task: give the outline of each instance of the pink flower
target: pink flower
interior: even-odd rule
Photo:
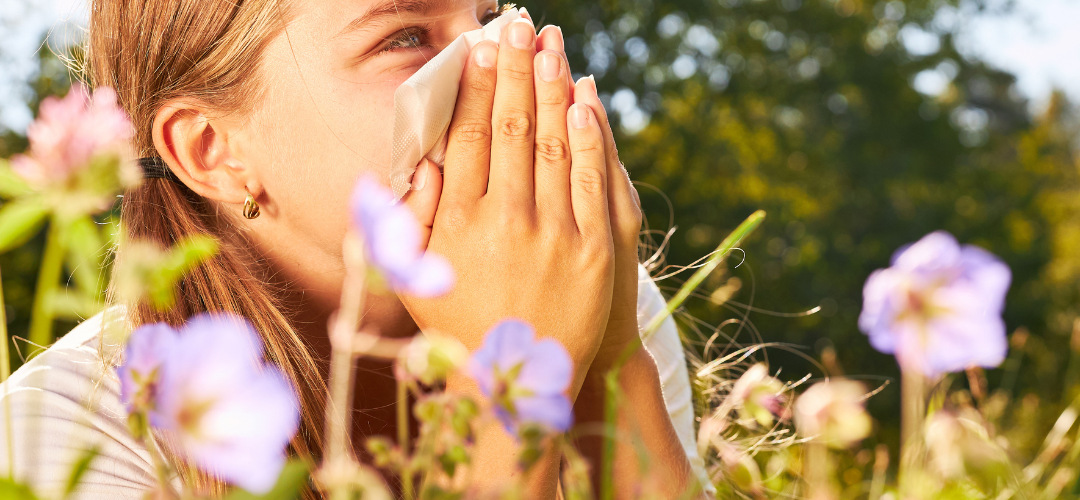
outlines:
[[[32,184],[41,186],[67,183],[78,171],[88,166],[94,157],[106,154],[115,154],[126,160],[130,155],[128,142],[133,135],[132,123],[118,104],[116,94],[110,87],[99,87],[91,98],[81,85],[75,84],[63,99],[47,98],[41,103],[38,118],[28,127],[27,134],[30,144],[29,154],[16,156],[12,160],[12,169]]]
[[[763,364],[759,363],[754,365],[743,374],[736,382],[730,394],[739,410],[741,418],[745,420],[755,421],[759,424],[766,427],[772,426],[776,417],[785,420],[789,417],[789,411],[786,405],[785,387],[783,383],[768,374],[768,368]]]
[[[808,389],[796,400],[794,413],[798,430],[806,437],[815,439],[831,447],[840,448],[847,448],[868,436],[872,428],[872,422],[864,407],[864,401],[867,391],[863,384],[850,380],[834,379],[817,383]]]

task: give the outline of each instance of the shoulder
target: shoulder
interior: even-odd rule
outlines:
[[[25,364],[0,386],[0,465],[0,471],[13,466],[16,478],[32,485],[41,496],[59,496],[74,463],[85,450],[95,446],[99,450],[75,498],[140,498],[153,483],[153,471],[146,451],[127,431],[126,414],[119,398],[119,382],[112,366],[104,360],[110,359],[116,348],[103,341],[106,327],[124,316],[114,308],[85,321]],[[13,451],[14,464],[8,464],[8,447]]]

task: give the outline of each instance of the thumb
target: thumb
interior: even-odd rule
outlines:
[[[412,177],[412,187],[405,195],[402,200],[404,205],[410,209],[417,218],[422,228],[422,245],[425,249],[430,236],[441,194],[442,182],[442,176],[437,165],[425,158],[422,159]]]

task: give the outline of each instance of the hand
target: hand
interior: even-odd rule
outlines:
[[[603,132],[591,106],[571,104],[569,71],[560,51],[544,50],[537,54],[532,23],[519,20],[504,30],[500,44],[482,42],[473,49],[463,77],[454,117],[450,127],[444,177],[440,180],[431,165],[422,165],[417,175],[426,176],[422,193],[411,193],[409,203],[421,207],[433,197],[438,201],[427,249],[449,258],[458,279],[452,292],[441,298],[420,300],[402,296],[403,302],[421,328],[453,335],[475,350],[492,325],[507,317],[517,317],[534,324],[540,336],[554,337],[566,347],[577,367],[571,398],[575,395],[607,329],[614,283],[615,245],[610,224],[608,190],[609,171]]]

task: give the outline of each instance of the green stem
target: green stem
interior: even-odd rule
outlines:
[[[53,341],[52,330],[54,314],[53,302],[58,289],[62,271],[64,254],[61,225],[55,217],[50,223],[40,266],[35,294],[29,331],[29,342],[35,346],[46,347]]]
[[[332,464],[333,470],[341,470],[342,466],[352,462],[351,415],[354,387],[354,364],[355,350],[353,344],[360,321],[360,314],[363,307],[363,297],[366,270],[358,242],[352,242],[347,237],[344,250],[346,257],[346,270],[340,302],[340,307],[330,325],[329,334],[331,342],[331,360],[329,383],[330,398],[326,415],[326,446],[328,451],[324,464]],[[344,500],[351,497],[351,485],[339,478],[329,486],[331,500]]]
[[[7,330],[6,307],[3,295],[2,276],[0,276],[0,383],[6,382],[11,372],[9,348],[8,347],[9,339]],[[14,466],[13,436],[11,412],[11,403],[7,395],[7,385],[4,385],[4,393],[0,396],[4,402],[4,417],[5,437],[9,478],[13,478]]]
[[[918,494],[921,485],[922,475],[921,467],[924,460],[924,453],[923,430],[926,413],[927,382],[925,377],[915,369],[902,370],[902,379],[901,460],[899,474],[901,492],[907,495]]]
[[[169,480],[170,470],[169,464],[165,461],[156,441],[154,440],[150,426],[146,424],[141,434],[144,436],[145,448],[150,455],[152,463],[154,466],[158,481],[163,493],[165,493],[166,498],[174,499],[180,498]],[[143,422],[148,422],[145,418]]]
[[[742,241],[760,225],[766,215],[764,211],[758,210],[753,213],[725,238],[702,267],[700,267],[668,302],[665,309],[652,318],[645,328],[641,336],[642,341],[649,339],[660,327],[664,320],[668,317],[684,303],[696,289]]]
[[[807,500],[834,500],[838,497],[832,476],[832,466],[826,445],[818,441],[812,441],[805,444],[804,472],[807,489]]]
[[[409,443],[409,420],[408,415],[409,403],[408,405],[409,391],[406,380],[398,379],[397,384],[396,412],[397,422],[397,433],[398,443],[402,453],[406,457],[410,456]],[[413,474],[410,466],[406,466],[402,472],[402,498],[405,500],[412,500],[414,496],[413,491]]]
[[[619,371],[634,354],[640,346],[656,332],[667,318],[687,300],[698,286],[708,277],[741,242],[761,224],[766,215],[764,211],[758,210],[753,213],[725,238],[702,267],[693,274],[667,303],[666,308],[652,318],[640,334],[642,343],[632,343],[622,352],[604,378],[605,384],[604,427],[601,466],[601,483],[600,496],[601,500],[612,500],[614,496],[614,477],[615,435],[619,394]]]

